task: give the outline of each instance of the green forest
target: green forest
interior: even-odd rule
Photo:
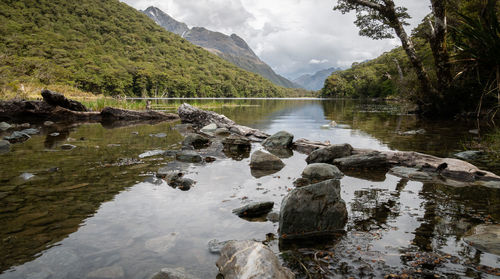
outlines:
[[[411,34],[411,41],[421,62],[430,82],[428,95],[422,85],[421,79],[404,47],[399,47],[372,60],[361,63],[354,63],[350,69],[333,73],[326,81],[321,93],[323,97],[390,98],[409,100],[419,106],[419,111],[425,114],[449,116],[467,112],[494,118],[500,108],[500,27],[499,22],[500,8],[496,0],[458,0],[438,1],[430,1],[435,12],[427,16]],[[335,9],[342,12],[357,11],[358,19],[354,22],[360,29],[360,34],[376,39],[381,39],[393,37],[387,30],[395,27],[386,18],[359,4],[358,0],[342,0]],[[442,40],[433,45],[433,35],[439,31],[438,27],[439,18],[435,14],[436,10],[448,25],[441,31]],[[403,26],[406,8],[396,10]],[[373,3],[384,3],[387,1],[369,1]]]
[[[191,97],[260,97],[283,96],[295,92],[274,85],[266,79],[255,74],[245,71],[172,33],[166,31],[140,12],[117,0],[101,1],[97,0],[77,1],[51,0],[1,0],[0,8],[0,90],[6,90],[16,87],[23,83],[40,83],[47,86],[56,84],[69,85],[84,91],[111,96],[121,95],[134,96]]]

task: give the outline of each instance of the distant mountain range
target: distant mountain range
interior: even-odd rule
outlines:
[[[156,7],[151,6],[142,12],[155,21],[159,25],[171,32],[179,35],[192,43],[201,47],[242,68],[260,75],[272,81],[274,84],[289,88],[298,88],[300,86],[281,76],[275,73],[270,66],[265,63],[257,56],[243,39],[235,34],[228,36],[221,33],[212,31],[202,27],[194,27],[190,29],[186,24],[178,21]]]
[[[314,74],[306,74],[301,76],[293,81],[295,83],[299,85],[303,88],[316,91],[322,89],[324,85],[325,80],[334,72],[341,70],[341,68],[337,68],[333,67],[331,68],[319,71]]]

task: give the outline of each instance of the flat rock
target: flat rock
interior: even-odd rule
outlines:
[[[278,157],[272,154],[259,150],[254,152],[251,156],[251,160],[250,165],[252,169],[263,170],[281,170],[285,165],[282,160]]]
[[[335,159],[333,163],[342,169],[369,169],[386,168],[390,165],[388,159],[386,155],[377,151],[364,154],[358,154],[347,157]]]
[[[330,145],[330,146],[318,149],[309,154],[309,155],[306,159],[307,164],[318,163],[333,163],[334,160],[340,158],[351,156],[353,149],[351,145],[347,144],[340,144],[336,145]]]
[[[468,232],[464,238],[465,242],[479,250],[484,252],[494,254],[500,256],[500,225],[496,224],[497,225],[481,225],[477,226]]]
[[[141,159],[156,156],[162,155],[166,152],[163,150],[152,150],[143,153],[138,156]]]
[[[471,160],[475,160],[481,157],[484,153],[483,151],[479,151],[469,150],[470,151],[465,151],[454,154],[455,157],[460,159],[469,161]]]
[[[307,140],[308,139],[299,139],[293,143],[293,149],[301,153],[305,154],[309,154],[313,152],[315,150],[329,146],[329,144],[323,142]]]
[[[154,275],[151,279],[198,279],[198,277],[196,277],[188,273],[183,267],[178,267],[180,268],[164,268],[158,273]]]
[[[9,124],[5,122],[0,122],[0,131],[5,131],[11,128],[12,126]]]
[[[404,132],[399,132],[400,135],[404,135],[406,136],[410,135],[425,134],[426,132],[426,130],[424,129],[420,129],[416,130],[412,130]]]
[[[432,173],[420,170],[421,169],[414,168],[397,166],[390,169],[389,173],[396,176],[403,178],[406,178],[411,180],[415,180],[423,182],[430,182],[436,179],[437,173]]]
[[[182,150],[176,154],[176,160],[183,162],[192,163],[197,163],[202,162],[202,157],[196,152],[192,150]]]
[[[250,241],[230,241],[221,251],[221,255],[216,263],[220,273],[224,279],[241,279],[245,278],[274,279],[292,279],[296,277],[293,272],[286,268],[281,266],[280,262],[276,255],[269,248],[258,242]]]
[[[273,149],[286,148],[290,148],[292,145],[294,136],[291,134],[285,131],[281,131],[274,134],[263,141],[262,144],[266,149],[268,148]]]
[[[343,230],[347,220],[347,211],[345,202],[341,199],[340,190],[340,184],[339,180],[330,179],[316,184],[294,189],[286,195],[282,202],[280,213],[279,231],[281,239],[290,239],[305,238],[317,236],[330,235]]]
[[[25,129],[19,132],[27,134],[28,135],[35,135],[40,133],[40,130],[32,128],[28,128],[30,129]]]
[[[49,134],[49,136],[54,137],[56,137],[60,135],[60,133],[56,132]]]
[[[239,135],[233,134],[224,139],[222,142],[224,146],[224,149],[235,151],[247,150],[251,149],[251,144],[250,140],[245,137]]]
[[[266,214],[270,212],[274,206],[274,202],[270,201],[266,202],[255,202],[244,206],[233,210],[232,212],[240,217],[258,217]]]
[[[199,149],[205,147],[209,145],[210,141],[207,137],[197,134],[193,133],[189,133],[185,138],[183,141],[183,146],[191,146],[197,149]]]
[[[124,278],[125,274],[123,269],[121,266],[115,265],[114,266],[106,267],[95,270],[87,274],[87,278],[98,279],[113,279]]]
[[[26,141],[31,138],[29,135],[18,131],[14,131],[10,136],[6,136],[2,139],[9,141],[11,143],[20,143]]]
[[[320,163],[309,164],[302,172],[302,177],[310,180],[314,182],[319,182],[330,179],[340,179],[345,175],[335,166],[330,164]]]

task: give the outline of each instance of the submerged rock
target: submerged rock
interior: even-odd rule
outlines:
[[[12,126],[9,124],[5,122],[0,122],[0,131],[5,131],[11,128]]]
[[[328,164],[322,163],[309,164],[302,172],[302,177],[311,181],[315,183],[330,179],[341,179],[344,175],[336,166]]]
[[[264,152],[260,150],[258,150],[251,155],[251,160],[250,165],[252,169],[261,170],[275,170],[277,171],[282,169],[285,165],[280,158],[272,154]]]
[[[281,131],[274,134],[268,138],[263,141],[262,144],[266,149],[268,148],[272,149],[289,148],[292,146],[294,136],[291,134],[285,131]]]
[[[333,163],[334,160],[340,158],[351,156],[353,149],[351,145],[347,144],[340,144],[336,145],[333,145],[313,151],[306,159],[307,164],[318,163]]]
[[[166,254],[176,243],[178,237],[178,233],[171,233],[166,235],[147,240],[145,243],[145,248],[151,251],[155,252],[159,254]]]
[[[294,189],[283,199],[280,212],[280,221],[279,223],[281,238],[286,239],[290,239],[305,238],[313,236],[331,235],[343,230],[347,220],[347,211],[345,202],[341,199],[340,192],[340,181],[332,179],[315,184]]]
[[[163,138],[167,137],[167,134],[165,133],[159,133],[157,134],[150,134],[151,137]]]
[[[196,152],[191,150],[183,150],[176,154],[176,160],[183,162],[194,163],[198,163],[202,161],[202,157]]]
[[[364,154],[359,154],[333,160],[333,163],[338,166],[342,169],[367,169],[386,168],[390,165],[386,154],[376,151]]]
[[[162,155],[166,152],[163,150],[151,150],[153,151],[148,151],[139,155],[140,160],[141,159],[155,156]]]
[[[231,240],[225,241],[218,241],[217,239],[213,239],[208,242],[208,248],[210,253],[215,254],[220,254],[221,250],[225,247],[224,246],[228,244]]]
[[[424,129],[417,129],[419,130],[414,130],[403,132],[399,132],[400,135],[410,135],[425,134],[426,132],[426,130]]]
[[[74,145],[68,144],[64,144],[59,147],[63,150],[71,150],[77,147]]]
[[[115,266],[106,267],[95,270],[87,274],[87,278],[98,279],[113,279],[124,278],[125,274],[125,273],[122,267],[117,265],[113,265]]]
[[[196,277],[188,273],[185,269],[186,268],[179,267],[181,268],[164,268],[158,273],[154,275],[151,279],[198,279],[198,277]]]
[[[197,149],[199,149],[205,147],[209,145],[210,141],[208,138],[198,134],[193,133],[189,133],[185,138],[182,144],[184,145],[182,146],[191,146]]]
[[[160,168],[157,173],[155,177],[165,179],[168,185],[174,188],[177,188],[183,191],[185,191],[190,190],[192,186],[196,183],[195,181],[189,178],[185,178],[183,173],[181,171],[177,170],[172,170],[168,168]]]
[[[481,251],[493,254],[500,256],[500,225],[496,224],[497,225],[480,225],[474,228],[465,235],[464,240],[470,245]]]
[[[6,140],[0,140],[0,153],[5,153],[9,151],[10,149],[10,142]]]
[[[266,214],[270,212],[274,206],[274,202],[270,201],[266,202],[255,202],[244,206],[233,210],[232,212],[240,217],[258,217]]]
[[[465,151],[454,154],[454,156],[460,159],[467,160],[475,160],[481,157],[484,153],[483,151],[479,151],[469,150],[470,151]]]
[[[293,272],[286,268],[281,266],[279,260],[269,248],[260,243],[252,241],[230,241],[221,251],[221,255],[216,263],[220,273],[224,279],[239,279],[248,278],[271,279],[292,279],[296,277]]]
[[[19,143],[24,142],[31,138],[28,134],[17,131],[15,131],[9,136],[5,136],[4,139],[5,140],[9,141],[11,143]]]

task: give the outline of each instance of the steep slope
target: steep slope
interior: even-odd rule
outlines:
[[[278,85],[290,88],[296,88],[300,86],[275,73],[267,64],[260,60],[257,56],[243,39],[235,34],[230,36],[217,32],[211,31],[202,27],[196,27],[189,29],[186,24],[177,21],[156,7],[150,7],[142,12],[154,20],[158,24],[167,30],[171,32],[179,35],[196,45],[200,46],[234,64],[244,69],[258,74],[268,79]]]
[[[324,85],[325,80],[333,73],[342,69],[333,67],[331,68],[319,71],[314,74],[306,74],[301,76],[293,81],[295,83],[299,85],[303,88],[316,91],[321,89]]]
[[[199,47],[193,45],[178,36],[166,31],[142,13],[117,0],[96,0],[76,1],[54,0],[2,0],[0,6],[0,89],[15,83],[32,82],[73,85],[83,90],[113,95],[120,94],[143,96],[149,95],[195,97],[238,96],[277,96],[286,94],[286,90],[255,74],[245,71]]]

